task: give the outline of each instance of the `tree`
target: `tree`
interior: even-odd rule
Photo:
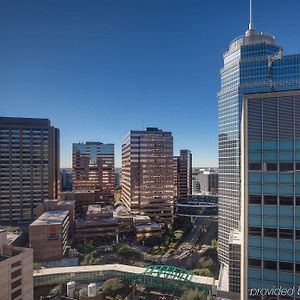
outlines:
[[[144,258],[142,253],[136,251],[128,248],[126,247],[124,247],[119,250],[119,252],[120,256],[125,259],[127,260],[138,261],[143,261]]]
[[[215,239],[211,241],[211,244],[213,248],[217,250],[218,245],[218,241]]]
[[[102,286],[101,287],[103,291],[107,296],[111,296],[115,297],[119,294],[124,294],[128,293],[128,286],[123,283],[123,281],[117,278],[112,278],[107,280],[102,284]]]
[[[180,300],[206,300],[208,295],[207,292],[203,291],[200,291],[192,289],[189,289],[185,291],[180,298]]]
[[[41,269],[41,264],[35,262],[34,264],[33,262],[33,267],[34,271],[38,271],[37,272]]]
[[[82,266],[91,265],[95,264],[95,258],[92,253],[88,253],[90,254],[85,255],[83,260],[82,261],[80,265]]]
[[[209,269],[212,271],[214,270],[215,266],[215,262],[210,257],[206,256],[201,258],[200,259],[198,263],[198,267],[202,269],[208,268]]]
[[[174,237],[176,241],[178,241],[182,239],[184,233],[183,230],[176,230],[174,233]]]
[[[208,277],[213,277],[213,275],[212,271],[208,268],[197,268],[199,269],[194,269],[192,272],[196,274],[196,275]]]
[[[208,250],[207,248],[203,254],[203,256],[206,256],[211,258],[214,262],[218,262],[218,253],[216,249],[214,248],[208,248]]]
[[[149,237],[144,240],[144,245],[148,247],[152,247],[159,246],[162,242],[162,238],[153,236]]]

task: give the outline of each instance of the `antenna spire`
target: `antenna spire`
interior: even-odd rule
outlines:
[[[252,11],[252,0],[250,0],[250,9],[249,24],[249,30],[254,30],[253,18]]]

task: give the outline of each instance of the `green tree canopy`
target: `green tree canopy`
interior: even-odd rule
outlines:
[[[119,294],[126,294],[128,291],[128,286],[126,286],[123,282],[123,281],[118,278],[112,278],[107,280],[102,284],[101,288],[106,295],[115,297]]]
[[[180,298],[180,300],[206,300],[207,298],[207,292],[203,291],[200,291],[192,289],[189,289],[185,291]]]

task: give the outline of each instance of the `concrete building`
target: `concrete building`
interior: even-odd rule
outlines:
[[[63,168],[65,169],[60,169],[60,191],[63,192],[72,191],[72,169],[70,168]]]
[[[0,230],[0,299],[5,300],[21,300],[33,300],[33,250],[28,248],[18,247],[12,246],[8,244],[7,240],[7,236],[6,231]]]
[[[122,185],[122,169],[120,168],[115,168],[115,189],[120,189]]]
[[[98,205],[105,206],[108,204],[106,199],[103,199],[103,195],[100,191],[96,190],[89,191],[87,190],[76,190],[78,191],[66,192],[62,192],[60,195],[60,199],[64,201],[74,201],[75,203],[75,218],[83,218],[85,215],[87,211],[89,205]],[[110,200],[109,203],[110,205]]]
[[[140,215],[141,216],[134,216],[133,220],[134,222],[134,226],[136,237],[138,241],[142,241],[149,237],[162,237],[162,228],[160,224],[152,221],[151,220],[148,216],[144,216]]]
[[[88,239],[94,239],[109,240],[111,241],[112,239],[118,242],[119,228],[119,224],[118,219],[113,217],[113,212],[112,207],[108,206],[109,207],[102,207],[99,205],[89,205],[88,208],[85,219],[76,220],[76,241],[84,241]]]
[[[0,193],[0,223],[28,222],[33,220],[34,216],[34,209],[38,204],[42,203],[44,199],[57,198],[59,194],[59,130],[51,126],[50,121],[46,119],[16,118],[4,117],[0,117],[0,184],[1,188]]]
[[[206,194],[217,194],[218,192],[218,173],[215,171],[203,171],[203,172],[198,174],[198,179],[201,193]]]
[[[73,143],[73,169],[72,184],[73,190],[96,190],[100,192],[102,198],[109,203],[112,203],[114,199],[114,188],[115,184],[114,177],[114,144],[104,144],[100,142],[88,142],[84,143]]]
[[[47,211],[44,213],[29,226],[29,243],[30,247],[34,249],[34,260],[39,262],[62,259],[66,251],[67,244],[69,236],[70,217],[70,212],[67,210],[55,210],[51,211]],[[52,251],[48,251],[49,248]]]
[[[174,188],[173,165],[173,138],[171,132],[167,132],[154,128],[148,128],[143,131],[130,131],[123,141],[122,148],[122,201],[130,213],[137,214],[145,214],[161,223],[169,223],[173,222],[173,204]]]
[[[122,148],[122,201],[130,213],[137,214],[145,214],[152,218],[165,223],[169,223],[173,221],[173,204],[174,188],[173,165],[173,138],[171,132],[166,132],[156,128],[148,128],[143,131],[130,131],[123,141]]]

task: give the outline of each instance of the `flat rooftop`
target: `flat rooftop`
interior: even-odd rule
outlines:
[[[49,211],[45,212],[37,219],[32,223],[31,222],[30,226],[51,225],[58,224],[62,224],[69,212],[70,211],[64,210],[52,210],[54,211]]]

